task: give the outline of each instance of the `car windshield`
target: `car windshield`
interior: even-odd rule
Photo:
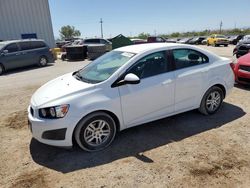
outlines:
[[[118,51],[111,51],[102,56],[91,63],[89,64],[78,72],[77,72],[76,76],[78,76],[82,81],[90,83],[98,83],[103,81],[107,79],[119,68],[127,62],[135,55],[134,53]]]
[[[217,35],[216,38],[225,38],[225,36],[221,35]]]

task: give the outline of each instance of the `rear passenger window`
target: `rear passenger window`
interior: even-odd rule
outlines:
[[[28,50],[32,49],[31,44],[31,42],[20,42],[19,45],[20,43],[21,50]]]
[[[44,42],[40,41],[33,41],[35,42],[31,42],[31,46],[33,49],[46,47],[46,44]]]
[[[18,51],[18,47],[16,43],[14,43],[9,45],[4,49],[9,51],[8,52],[8,53],[17,52]]]
[[[206,63],[210,62],[209,61],[208,57],[201,53],[194,50],[188,49],[175,49],[177,50],[173,50],[173,55],[175,62],[176,69],[180,69],[193,66],[202,64]]]

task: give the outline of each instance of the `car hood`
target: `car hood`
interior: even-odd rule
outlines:
[[[31,104],[34,106],[38,107],[43,106],[53,101],[58,100],[64,97],[88,90],[94,87],[96,87],[92,84],[86,83],[78,80],[71,74],[73,73],[69,73],[48,82],[39,88],[33,95],[31,99]]]
[[[247,54],[243,56],[238,59],[238,64],[243,65],[250,66],[250,53]]]

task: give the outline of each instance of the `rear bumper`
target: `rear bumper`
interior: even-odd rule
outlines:
[[[230,43],[227,41],[216,41],[215,44],[218,45],[228,45]]]

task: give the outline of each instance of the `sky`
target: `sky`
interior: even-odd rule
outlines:
[[[142,32],[149,33],[152,35],[167,34],[175,32],[200,31],[206,29],[219,29],[220,22],[223,21],[222,29],[250,27],[250,0],[127,0],[125,1],[117,0],[49,0],[51,14],[54,34],[57,39],[60,36],[59,31],[62,26],[67,25],[72,25],[81,32],[81,37],[101,37],[100,20],[101,17],[103,21],[103,28],[104,38],[109,38],[121,34],[128,36],[135,36]]]

